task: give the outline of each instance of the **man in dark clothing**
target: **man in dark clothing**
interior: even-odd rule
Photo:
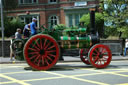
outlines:
[[[28,25],[25,25],[23,32],[24,36],[24,38],[26,38],[30,36],[30,24],[26,24]]]

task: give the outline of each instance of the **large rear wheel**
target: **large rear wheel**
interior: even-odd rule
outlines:
[[[111,63],[112,56],[111,52],[108,46],[100,44],[98,44],[94,45],[90,50],[89,53],[88,57],[89,55],[89,60],[92,65],[97,68],[104,68],[109,65],[110,61]]]
[[[51,68],[55,65],[59,58],[59,47],[55,39],[48,35],[40,34],[38,35],[36,35],[30,38],[26,43],[24,49],[24,55],[27,62],[31,67],[37,70],[47,70]]]

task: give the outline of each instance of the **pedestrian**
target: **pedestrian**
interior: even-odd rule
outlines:
[[[125,42],[124,54],[125,57],[128,49],[128,39],[126,39]]]
[[[33,18],[32,21],[31,25],[30,23],[31,35],[33,35],[37,34],[37,29],[38,29],[36,25],[37,19],[35,18]]]
[[[12,47],[12,40],[11,38],[10,50],[10,57],[11,61],[14,61],[15,57]],[[15,34],[15,39],[22,39],[21,30],[20,28],[17,28],[17,30]]]
[[[14,53],[12,49],[12,38],[10,42],[11,43],[10,46],[10,60],[13,61],[15,57],[14,58]]]
[[[30,24],[26,24],[23,31],[24,38],[28,38],[30,35]]]
[[[15,39],[22,39],[21,29],[19,28],[17,28],[17,32],[15,34]]]

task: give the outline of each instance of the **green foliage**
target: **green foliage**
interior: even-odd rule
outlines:
[[[99,35],[102,37],[103,33],[102,35],[103,31],[104,21],[104,19],[102,14],[100,13],[96,13],[95,16],[95,21],[96,27],[98,30]],[[90,14],[89,13],[84,15],[83,15],[81,19],[80,18],[80,22],[86,22],[84,24],[87,28],[87,32],[90,32]]]
[[[63,24],[57,24],[59,25],[55,25],[54,28],[56,30],[63,30],[68,28]]]
[[[103,3],[100,4],[101,9],[103,10],[104,18],[105,22],[109,24],[106,28],[105,30],[111,35],[113,35],[113,34],[120,37],[121,38],[127,38],[128,36],[128,23],[125,21],[128,20],[128,0],[101,0]],[[113,31],[117,33],[115,33],[111,32]],[[121,36],[120,34],[121,32]]]
[[[6,17],[4,17],[4,35],[7,37],[9,37],[15,34],[17,28],[21,28],[23,31],[24,25],[24,24],[20,22],[20,21],[17,17],[15,20],[15,18],[11,20]],[[1,26],[1,22],[0,24]],[[1,36],[1,32],[0,34]]]

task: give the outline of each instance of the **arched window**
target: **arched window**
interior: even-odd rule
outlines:
[[[50,21],[49,27],[52,28],[53,26],[58,24],[58,17],[56,16],[53,16],[49,17],[49,23]]]

